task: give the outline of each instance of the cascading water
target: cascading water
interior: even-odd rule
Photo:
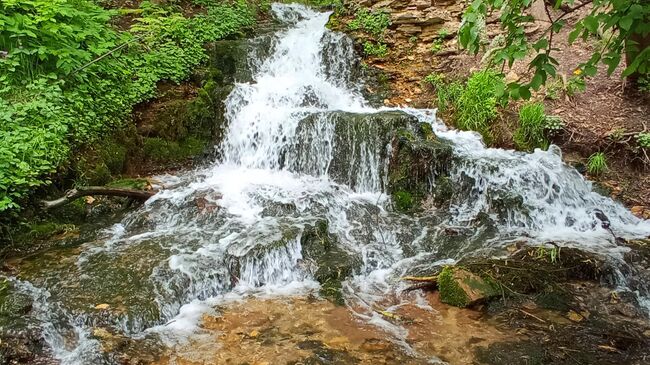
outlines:
[[[353,77],[354,56],[350,39],[325,29],[329,14],[315,12],[301,5],[274,5],[273,12],[289,29],[277,33],[270,58],[255,61],[254,83],[239,83],[226,100],[228,126],[219,161],[175,179],[175,188],[161,191],[145,205],[59,263],[31,269],[31,274],[16,280],[39,304],[38,319],[55,356],[65,364],[97,363],[97,346],[87,335],[89,326],[104,325],[130,336],[142,336],[154,332],[170,338],[192,334],[201,315],[219,303],[252,295],[294,295],[319,289],[314,273],[319,264],[306,259],[301,242],[307,230],[324,222],[342,252],[361,262],[343,285],[346,299],[368,309],[383,296],[397,289],[391,278],[523,238],[540,242],[552,240],[582,247],[614,257],[621,251],[597,214],[608,217],[611,231],[618,236],[638,237],[650,235],[650,223],[636,218],[615,201],[592,192],[590,183],[563,163],[556,148],[529,154],[486,148],[475,133],[448,130],[436,120],[434,110],[372,109],[364,100]],[[447,212],[433,210],[410,216],[393,211],[387,191],[388,168],[392,147],[381,121],[387,115],[399,121],[410,118],[431,124],[437,135],[451,143],[454,156],[449,177],[464,193],[453,195]],[[122,309],[106,317],[96,318],[89,312],[88,299]],[[357,314],[390,330],[398,340],[405,336],[399,328],[389,326],[370,310]],[[497,215],[493,208],[505,199],[514,197],[517,206]],[[490,215],[495,229],[474,225],[480,213]],[[451,226],[466,231],[453,240],[445,239],[442,232]],[[76,338],[68,343],[62,339],[67,335]],[[209,208],[200,209],[198,201]]]

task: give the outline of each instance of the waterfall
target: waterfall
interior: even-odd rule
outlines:
[[[327,221],[326,232],[335,238],[338,252],[361,262],[343,285],[349,300],[360,300],[367,307],[395,288],[392,280],[414,268],[452,262],[463,256],[521,239],[537,242],[552,240],[618,258],[624,249],[616,245],[598,217],[599,212],[607,216],[613,232],[619,237],[642,237],[650,234],[650,223],[636,218],[619,203],[592,191],[591,183],[562,161],[557,147],[529,154],[485,147],[477,133],[449,130],[435,117],[435,111],[393,108],[374,109],[362,98],[360,81],[354,79],[355,57],[350,39],[325,28],[330,14],[317,12],[301,5],[273,4],[273,14],[289,27],[277,33],[270,58],[255,60],[254,82],[238,83],[226,100],[227,131],[218,161],[177,177],[173,188],[162,191],[115,226],[102,232],[97,240],[85,244],[71,266],[64,263],[44,269],[29,277],[40,302],[56,303],[59,319],[41,313],[39,320],[47,325],[62,318],[68,321],[88,309],[77,304],[91,297],[95,302],[118,303],[127,309],[109,320],[109,326],[126,335],[141,336],[154,332],[172,339],[194,333],[201,314],[218,304],[252,295],[270,296],[312,293],[319,288],[313,263],[305,257],[302,245],[309,229]],[[402,124],[412,119],[430,124],[438,136],[452,145],[454,156],[449,179],[461,192],[452,196],[447,213],[432,209],[413,216],[394,211],[387,190],[387,170],[392,148],[383,120],[387,115]],[[97,347],[87,341],[87,323],[75,323],[79,345],[64,350],[60,335],[46,338],[63,364],[82,364]],[[462,227],[466,233],[451,240],[442,236],[446,227]],[[495,229],[473,225],[480,213],[490,215]],[[513,208],[497,211],[498,202],[512,198],[519,203]]]

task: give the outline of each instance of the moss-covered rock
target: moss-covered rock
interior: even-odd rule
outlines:
[[[155,162],[175,162],[184,160],[200,154],[206,147],[207,141],[198,139],[193,137],[189,137],[180,141],[172,141],[161,138],[154,137],[152,138],[145,138],[143,144],[143,151],[145,158]]]
[[[454,193],[454,188],[448,176],[440,176],[436,179],[433,194],[434,202],[438,207],[444,206],[448,206],[450,203]]]
[[[409,211],[417,209],[421,201],[434,192],[435,202],[440,205],[444,204],[445,200],[451,197],[450,189],[451,185],[445,179],[448,175],[452,157],[452,149],[449,143],[436,137],[428,123],[418,123],[414,129],[402,129],[397,131],[393,144],[393,151],[389,166],[388,183],[388,190],[392,194],[396,209],[400,211]],[[434,177],[440,184],[440,190],[432,191]],[[407,196],[409,204],[404,203]]]
[[[124,178],[118,179],[111,182],[107,185],[113,187],[125,188],[145,190],[150,186],[148,179],[142,178]]]
[[[302,254],[305,259],[313,261],[317,266],[314,277],[321,285],[320,295],[340,305],[344,304],[344,299],[341,290],[343,281],[360,267],[361,261],[356,257],[342,248],[337,242],[335,237],[328,232],[328,225],[326,221],[321,221],[312,227],[308,227],[303,233],[301,238]]]
[[[440,293],[440,298],[443,303],[463,308],[472,306],[486,301],[500,294],[497,285],[491,281],[482,278],[468,271],[461,268],[448,266],[444,268],[438,276],[438,285]]]

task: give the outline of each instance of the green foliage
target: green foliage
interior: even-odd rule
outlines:
[[[543,246],[539,246],[535,251],[535,255],[537,259],[544,260],[548,259],[551,264],[557,264],[560,257],[561,251],[561,247],[557,247],[547,248]]]
[[[431,73],[423,80],[433,86],[436,92],[437,100],[437,108],[441,113],[445,113],[449,111],[453,111],[454,106],[463,91],[463,84],[457,81],[446,82],[444,75]]]
[[[399,191],[395,193],[394,192],[393,196],[396,209],[401,212],[406,212],[412,209],[415,203],[413,197],[411,193],[407,191]]]
[[[642,132],[635,135],[635,139],[639,147],[643,148],[650,149],[650,133],[646,132]]]
[[[433,55],[443,49],[444,43],[445,38],[449,35],[449,31],[447,29],[443,28],[438,31],[438,35],[437,36],[434,40],[431,46],[431,51]]]
[[[650,74],[646,75],[644,75],[638,78],[637,83],[638,90],[642,92],[650,94]]]
[[[525,150],[531,150],[535,148],[540,148],[544,149],[548,148],[549,143],[545,135],[546,116],[544,110],[544,103],[536,102],[534,103],[529,103],[522,106],[519,112],[519,126],[515,132],[513,138],[514,142],[518,149]]]
[[[388,50],[387,46],[383,43],[379,42],[375,43],[371,41],[367,41],[363,43],[364,49],[364,53],[368,56],[370,56],[382,58],[388,55]]]
[[[534,41],[529,41],[525,33],[526,25],[536,21],[527,10],[532,4],[533,0],[477,0],[472,2],[465,13],[459,35],[461,45],[476,55],[481,48],[483,33],[485,29],[485,20],[489,14],[497,11],[500,15],[500,26],[506,33],[505,45],[494,54],[493,62],[506,64],[511,67],[515,61],[525,59],[532,51],[533,57],[529,64],[534,74],[528,83],[511,82],[507,86],[509,97],[529,99],[531,95],[530,89],[537,90],[551,77],[555,78],[558,62],[551,54],[555,49],[552,43],[554,35],[558,34],[567,24],[565,17],[583,5],[574,5],[574,0],[559,0],[549,3],[544,2],[544,6],[558,9],[563,6],[570,6],[570,10],[554,17],[545,32]],[[650,73],[650,47],[641,49],[635,39],[647,36],[650,32],[650,6],[646,0],[594,0],[583,4],[592,4],[589,12],[576,23],[568,38],[571,44],[579,37],[585,40],[589,37],[609,33],[608,40],[580,65],[581,77],[591,77],[596,74],[599,62],[607,65],[607,73],[612,74],[620,62],[622,53],[626,53],[631,60],[621,75],[625,77],[637,73],[642,75]]]
[[[10,81],[17,83],[31,82],[41,75],[68,75],[93,59],[107,52],[128,39],[128,34],[119,34],[106,24],[116,12],[104,10],[90,1],[72,0],[7,0],[0,3],[0,50],[7,50],[7,56],[0,59],[0,82]]]
[[[255,9],[242,1],[227,3],[205,0],[199,1],[208,4],[206,11],[191,18],[185,18],[179,13],[148,2],[143,3],[131,32],[118,32],[108,23],[114,13],[97,7],[90,0],[9,0],[0,3],[0,49],[7,49],[7,57],[0,59],[0,212],[19,207],[18,203],[37,187],[50,182],[48,176],[57,170],[70,157],[70,151],[95,141],[107,132],[121,127],[134,105],[155,96],[158,80],[179,82],[187,78],[193,68],[207,58],[203,45],[207,42],[236,34],[255,22]],[[102,175],[111,176],[108,165]]]
[[[465,85],[458,81],[446,82],[443,75],[437,74],[429,74],[423,81],[432,85],[436,91],[438,110],[449,115],[451,120],[456,127],[463,130],[471,130],[479,132],[489,145],[493,137],[491,132],[492,124],[499,114],[498,108],[505,105],[506,101],[503,96],[503,91],[505,87],[504,80],[501,74],[489,69],[473,73],[468,79]]]
[[[444,44],[444,40],[440,38],[436,38],[433,42],[430,49],[431,49],[431,53],[434,54],[442,50]]]
[[[362,8],[357,11],[353,20],[348,24],[349,30],[361,30],[369,34],[378,40],[382,40],[385,31],[391,23],[390,16],[385,10],[371,11],[365,8]]]
[[[498,108],[501,104],[504,87],[504,80],[502,76],[494,71],[490,70],[482,70],[472,74],[468,80],[466,86],[463,90],[458,99],[455,106],[454,120],[457,127],[464,130],[471,130],[479,132],[483,137],[488,145],[492,139],[491,128],[493,121],[498,117]]]
[[[600,175],[608,169],[607,162],[607,158],[603,152],[597,152],[588,157],[587,169],[588,173],[594,175]]]

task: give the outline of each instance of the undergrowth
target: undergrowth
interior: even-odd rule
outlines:
[[[519,114],[519,126],[515,132],[513,138],[513,140],[518,149],[525,150],[530,150],[536,148],[541,148],[546,149],[549,143],[545,135],[545,125],[546,117],[543,103],[537,102],[524,104],[520,109]]]
[[[596,175],[600,175],[608,169],[607,162],[607,158],[603,152],[597,152],[593,154],[588,158],[587,166],[587,170],[589,174]]]
[[[435,88],[439,110],[449,116],[452,123],[459,129],[477,131],[482,135],[485,142],[489,144],[493,140],[492,125],[499,115],[499,108],[505,106],[506,100],[503,96],[505,87],[503,76],[495,71],[487,69],[472,73],[465,83],[458,81],[447,82],[442,76],[434,74],[428,76],[424,79]]]
[[[364,51],[367,56],[384,57],[388,54],[388,47],[384,42],[384,35],[388,27],[391,23],[390,16],[385,10],[369,10],[365,8],[361,8],[356,13],[352,21],[348,22],[348,28],[353,31],[360,31],[366,34],[369,39],[364,42]]]
[[[49,175],[64,166],[72,151],[97,140],[109,131],[121,127],[135,104],[155,97],[157,81],[167,80],[177,83],[188,77],[192,69],[207,58],[203,45],[207,42],[233,35],[254,24],[256,7],[242,0],[227,2],[212,0],[194,0],[205,7],[205,11],[191,18],[184,17],[177,9],[146,1],[133,13],[139,16],[129,31],[120,31],[112,27],[111,22],[117,15],[117,11],[103,9],[90,0],[13,0],[0,3],[0,50],[7,50],[0,57],[0,212],[18,208],[34,189],[50,182]]]

